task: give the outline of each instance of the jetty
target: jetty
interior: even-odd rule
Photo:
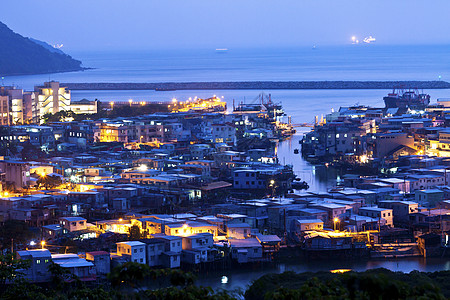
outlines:
[[[234,82],[172,82],[150,83],[109,83],[105,82],[95,83],[62,83],[71,90],[148,90],[163,91],[186,90],[278,90],[300,90],[323,89],[392,89],[398,87],[404,87],[422,89],[450,89],[450,83],[445,81],[238,81]]]

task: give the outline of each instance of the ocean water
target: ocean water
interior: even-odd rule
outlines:
[[[47,75],[15,76],[5,78],[5,84],[15,84],[28,89],[35,84],[49,79],[64,82],[173,82],[196,81],[293,80],[438,80],[440,75],[443,80],[450,80],[450,45],[406,46],[388,46],[372,44],[368,45],[351,45],[331,47],[317,47],[314,51],[311,47],[280,49],[230,49],[225,53],[217,53],[214,49],[192,50],[171,49],[163,51],[132,51],[74,52],[69,54],[82,61],[84,66],[94,68],[86,71]]]

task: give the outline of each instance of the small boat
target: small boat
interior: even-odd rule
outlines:
[[[309,186],[306,181],[302,181],[304,182],[294,182],[291,184],[292,188],[292,189],[297,190],[308,189],[309,187]]]

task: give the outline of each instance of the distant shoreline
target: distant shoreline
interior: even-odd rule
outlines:
[[[323,89],[392,89],[396,87],[424,89],[450,89],[450,83],[445,81],[241,81],[237,82],[174,82],[152,83],[62,83],[71,90],[148,90],[163,91],[186,90],[282,90],[300,90]]]

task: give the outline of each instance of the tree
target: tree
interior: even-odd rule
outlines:
[[[141,233],[140,227],[136,225],[132,225],[129,229],[129,236],[131,240],[138,240],[143,238],[143,235]]]
[[[17,220],[6,220],[4,225],[0,227],[0,240],[2,249],[11,249],[11,243],[18,244],[22,244],[26,245],[33,238],[33,234],[30,230],[26,222]]]
[[[39,187],[43,187],[46,189],[51,189],[58,186],[62,183],[62,181],[60,177],[56,175],[42,175],[44,176],[40,176],[38,180],[36,182],[38,186]]]
[[[72,274],[71,274],[69,270],[62,267],[58,264],[57,264],[53,262],[47,267],[49,271],[52,276],[52,283],[55,289],[58,290],[64,290],[64,288],[67,282],[72,279],[76,279],[76,277]]]
[[[21,153],[22,155],[22,159],[25,160],[37,160],[41,158],[46,156],[45,152],[43,152],[41,148],[34,145],[29,141],[28,141],[22,144],[22,146],[23,148]]]
[[[118,287],[122,285],[127,285],[133,288],[141,289],[140,284],[145,278],[151,274],[150,267],[147,265],[134,262],[129,262],[115,268],[108,274],[108,278],[110,281],[113,287]]]
[[[64,122],[68,121],[73,120],[76,118],[76,114],[72,111],[71,110],[67,111],[66,110],[62,110],[53,114],[52,113],[48,113],[44,114],[41,118],[44,124],[51,122]]]
[[[23,277],[23,270],[28,269],[30,265],[29,261],[25,260],[21,260],[15,259],[13,254],[9,254],[5,255],[0,255],[0,291],[4,291],[6,283],[11,282],[18,279]]]

